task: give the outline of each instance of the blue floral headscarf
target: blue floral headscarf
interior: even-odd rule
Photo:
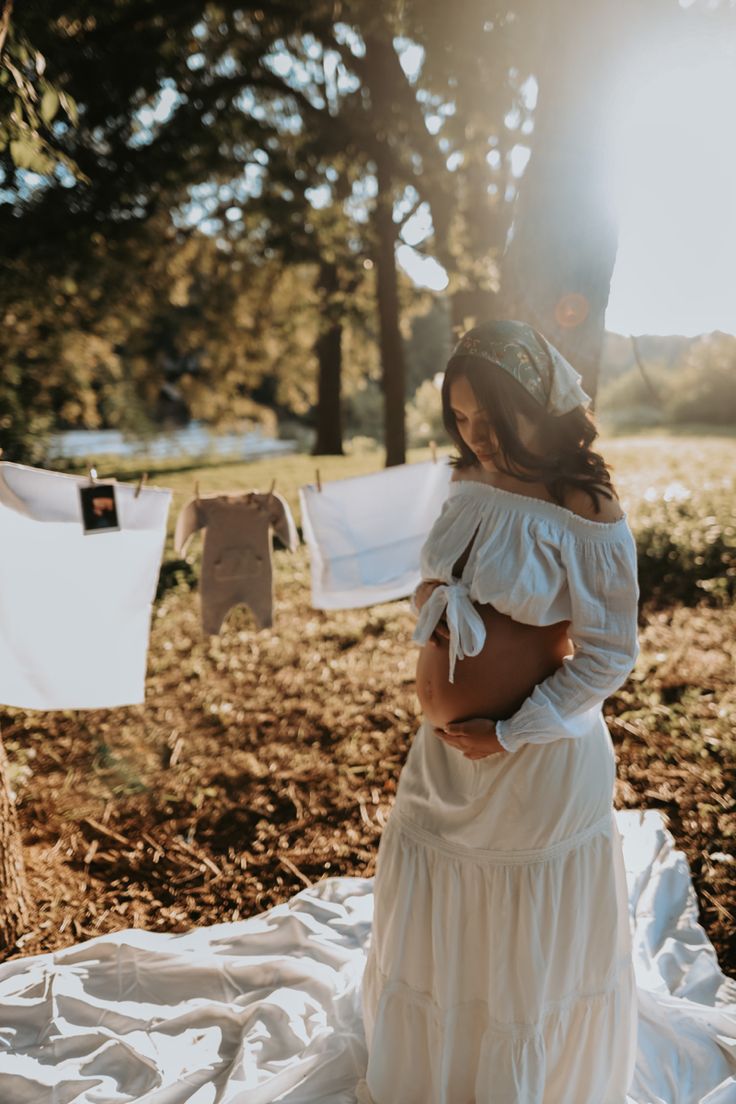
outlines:
[[[581,405],[587,407],[592,401],[581,385],[581,376],[553,345],[529,324],[516,321],[504,320],[487,322],[472,328],[463,335],[452,352],[448,366],[458,357],[470,357],[487,361],[501,367],[521,384],[545,410],[554,415],[564,414]]]

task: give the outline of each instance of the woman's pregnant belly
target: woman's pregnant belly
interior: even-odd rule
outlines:
[[[453,684],[449,682],[449,642],[443,639],[435,646],[430,640],[420,651],[416,673],[416,690],[424,716],[436,727],[474,717],[485,717],[496,720],[507,718],[517,710],[536,685],[561,666],[563,658],[573,651],[567,632],[569,622],[564,621],[545,627],[523,625],[488,605],[477,606],[486,628],[486,639],[480,654],[456,661]]]

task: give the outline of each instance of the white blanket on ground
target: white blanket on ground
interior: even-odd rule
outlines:
[[[313,607],[317,609],[359,608],[408,596],[420,582],[420,550],[449,492],[451,469],[445,457],[436,461],[394,466],[376,473],[323,484],[321,492],[314,484],[299,488],[303,534],[310,553]]]
[[[372,879],[340,877],[320,881],[282,904],[250,919],[174,935],[128,930],[104,936],[59,952],[12,961],[0,966],[0,1101],[4,1104],[169,1104],[355,1104],[354,1083],[365,1073],[366,1055],[360,1005],[360,985],[372,920]],[[633,925],[640,1012],[638,1064],[628,1104],[733,1104],[736,1099],[736,984],[721,973],[712,946],[697,921],[696,901],[687,863],[657,811],[615,813],[623,838]]]
[[[90,483],[83,478],[0,461],[0,703],[25,709],[107,708],[143,702],[151,610],[163,551],[171,491],[144,487],[136,498],[135,484],[114,484],[120,531],[84,535],[78,487]]]

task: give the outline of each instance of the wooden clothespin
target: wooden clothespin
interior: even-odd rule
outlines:
[[[274,478],[271,483],[268,493],[269,498],[273,496],[274,491],[276,483],[276,479]]]
[[[91,484],[95,484],[97,481],[97,471],[93,466],[89,470],[89,480]]]
[[[318,492],[322,493],[322,487],[319,469],[318,468],[315,470],[316,480],[316,484]]]
[[[436,442],[432,439],[429,443],[433,463],[437,463],[437,449]]]
[[[196,502],[197,500],[198,502],[200,498],[199,485],[199,481],[195,481],[194,490],[194,494]]]
[[[141,475],[137,483],[136,489],[134,493],[134,498],[138,498],[142,489],[148,478],[148,473],[144,471]]]

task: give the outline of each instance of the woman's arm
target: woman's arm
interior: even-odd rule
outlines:
[[[505,750],[512,752],[527,743],[543,743],[562,738],[580,738],[589,732],[593,716],[606,698],[623,684],[638,656],[637,618],[639,593],[635,543],[628,526],[624,526],[620,536],[589,540],[566,532],[560,550],[567,570],[572,616],[568,633],[575,647],[575,655],[564,659],[560,668],[536,686],[518,710],[510,718],[496,722],[496,735]]]

